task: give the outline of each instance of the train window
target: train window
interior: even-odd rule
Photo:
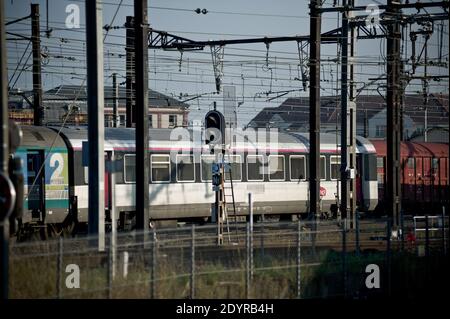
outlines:
[[[168,155],[151,155],[151,170],[152,182],[169,182],[170,180],[170,156]]]
[[[330,156],[330,173],[331,179],[336,180],[340,177],[340,169],[341,161],[340,156]]]
[[[261,155],[247,155],[247,177],[248,181],[263,181],[264,179],[264,173],[263,156]]]
[[[134,183],[136,180],[136,174],[135,159],[135,155],[127,154],[125,155],[124,156],[124,179],[125,183]]]
[[[194,182],[195,180],[195,170],[194,157],[191,155],[177,155],[176,157],[177,173],[177,181],[178,181],[187,182],[185,181]]]
[[[84,180],[85,184],[88,184],[89,182],[89,173],[88,166],[85,166],[84,169]]]
[[[414,169],[415,167],[415,159],[413,157],[409,157],[407,160],[407,167],[411,169]]]
[[[377,180],[377,171],[376,167],[377,163],[377,157],[373,154],[366,154],[368,155],[364,155],[364,179],[367,181],[373,181]]]
[[[291,156],[290,157],[290,180],[293,181],[305,180],[306,178],[306,165],[305,156],[293,155]]]
[[[326,157],[324,156],[320,156],[320,170],[321,180],[326,180]]]
[[[231,177],[233,181],[241,181],[242,177],[242,173],[241,156],[239,155],[227,155],[225,158],[226,161],[230,163],[231,167]],[[225,177],[226,178],[228,177],[228,173]]]
[[[215,157],[210,155],[202,155],[201,158],[201,177],[202,181],[211,181],[212,179],[212,164],[214,161]]]
[[[437,170],[439,167],[439,159],[437,158],[432,158],[432,168],[433,170]]]
[[[382,157],[377,157],[377,168],[384,168],[384,158]]]
[[[269,155],[269,180],[271,181],[284,180],[285,178],[284,157],[283,155]]]

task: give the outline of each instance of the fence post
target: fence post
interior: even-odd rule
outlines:
[[[156,289],[155,277],[156,267],[156,252],[157,248],[156,237],[156,231],[152,229],[152,251],[151,266],[150,295],[151,299],[155,299]]]
[[[263,220],[260,227],[261,227],[261,234],[260,241],[261,257],[263,262],[264,262],[265,256],[264,245],[265,229],[264,224],[264,220]]]
[[[401,251],[405,250],[404,249],[404,215],[403,210],[400,210],[400,231],[401,247]]]
[[[253,251],[254,247],[253,240],[253,228],[251,225],[250,232],[250,268],[250,281],[254,280],[253,279],[254,269],[254,256]]]
[[[112,264],[113,260],[113,249],[112,234],[110,234],[109,239],[108,259],[107,279],[108,281],[108,294],[107,298],[110,299],[112,298],[112,286],[113,272],[113,268]]]
[[[126,279],[128,275],[128,267],[129,259],[129,255],[128,251],[124,251],[123,254],[123,278]]]
[[[392,295],[391,294],[391,229],[392,227],[391,222],[391,218],[388,217],[387,222],[386,240],[387,240],[386,258],[387,270],[387,288],[388,296]]]
[[[251,224],[247,223],[246,228],[246,280],[245,278],[246,288],[245,290],[246,294],[246,299],[249,299],[250,291],[250,225]]]
[[[298,218],[297,223],[297,298],[300,299],[301,297],[301,225],[300,218]]]
[[[359,212],[357,208],[355,211],[355,220],[356,232],[355,236],[356,246],[356,254],[359,255],[360,253],[360,229]]]
[[[195,298],[195,225],[193,224],[191,228],[191,265],[190,284],[190,298],[193,299]]]
[[[63,237],[61,236],[59,237],[58,246],[58,252],[57,271],[57,298],[60,299],[62,298],[62,285],[61,281],[62,273],[63,253]]]
[[[428,214],[429,213],[425,214],[425,233],[426,237],[425,250],[425,256],[428,257],[429,257],[429,218]]]
[[[443,249],[444,255],[447,255],[446,239],[445,228],[445,206],[442,206],[442,233]]]
[[[347,297],[347,266],[346,255],[347,251],[346,246],[346,235],[347,223],[347,219],[345,218],[344,220],[342,232],[342,248],[343,276],[343,283],[344,293],[344,297]]]

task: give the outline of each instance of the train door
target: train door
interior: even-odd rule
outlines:
[[[423,169],[423,158],[417,156],[416,161],[415,182],[416,187],[415,202],[418,203],[423,203],[424,199],[424,190]]]
[[[439,200],[440,202],[439,185],[440,180],[439,177],[439,173],[440,175],[439,168],[439,159],[434,157],[432,158],[431,159],[431,172],[430,170],[431,176],[431,200],[433,203],[433,205],[436,200]]]
[[[413,157],[409,157],[404,159],[403,168],[403,179],[402,183],[403,187],[402,190],[403,198],[407,201],[405,202],[411,203],[415,198],[414,191],[415,193],[415,165],[416,167],[415,158]]]
[[[431,158],[427,157],[426,157],[424,158],[423,159],[423,170],[424,190],[424,201],[426,202],[430,202],[431,200],[431,189],[432,183],[431,178],[432,180],[431,167]]]
[[[110,191],[109,187],[110,181],[110,170],[107,169],[108,161],[109,160],[111,151],[107,151],[109,152],[104,152],[105,165],[104,180],[104,196],[105,210],[109,210],[110,208],[110,195],[109,197]]]
[[[386,186],[386,180],[385,176],[386,168],[386,157],[377,157],[377,177],[378,193],[379,199],[380,201],[384,200],[384,190]]]
[[[44,152],[40,150],[27,151],[27,174],[26,179],[28,190],[28,194],[27,198],[28,202],[28,208],[32,213],[32,218],[43,219],[45,210],[45,178],[44,180],[45,173],[44,156]]]
[[[357,204],[359,204],[362,208],[364,205],[364,192],[362,183],[363,181],[361,177],[362,177],[362,173],[364,172],[362,158],[364,155],[361,154],[357,154],[356,157],[356,198]]]
[[[448,200],[448,194],[446,194],[446,190],[448,186],[448,180],[447,175],[448,177],[447,166],[447,159],[445,158],[440,158],[439,161],[439,187],[438,185],[439,193],[439,200],[441,203],[443,198],[444,199]]]

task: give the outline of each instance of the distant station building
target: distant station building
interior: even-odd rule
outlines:
[[[88,118],[87,109],[87,87],[61,85],[43,93],[44,117],[44,125],[60,125],[65,122],[68,125],[87,125]],[[182,126],[187,126],[188,121],[189,105],[178,100],[155,91],[149,89],[149,127],[154,128],[170,128]],[[33,124],[33,111],[32,107],[33,99],[33,95],[31,91],[23,92],[11,92],[9,99],[9,110],[10,118],[21,124]],[[113,88],[106,85],[104,89],[105,101],[104,111],[105,115],[105,126],[109,127],[113,126]],[[119,86],[118,103],[119,123],[123,128],[126,124],[126,89]]]
[[[426,106],[422,95],[406,95],[404,100],[403,115],[403,140],[413,139],[417,140],[424,139],[424,131],[427,130],[427,141],[443,142],[448,141],[448,118],[449,114],[448,99],[448,94],[430,94]],[[282,130],[305,132],[309,132],[309,97],[299,97],[286,99],[282,104],[277,107],[265,108],[248,123],[247,127],[254,128],[278,128]],[[384,139],[386,135],[386,101],[381,95],[359,95],[356,100],[356,126],[357,134],[373,139]],[[339,133],[341,120],[340,115],[340,96],[321,96],[321,131],[332,133]]]

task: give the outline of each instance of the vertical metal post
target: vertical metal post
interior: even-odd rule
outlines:
[[[110,205],[111,231],[111,237],[110,239],[111,243],[110,247],[111,251],[112,274],[111,275],[114,281],[116,273],[117,255],[117,221],[116,200],[115,202],[116,194],[115,192],[116,184],[115,156],[114,152],[110,152],[110,162],[111,164],[109,190],[110,197],[109,201]]]
[[[388,217],[387,221],[386,238],[386,246],[387,244],[386,251],[386,259],[387,279],[387,292],[389,297],[391,294],[391,244],[392,224],[392,218]]]
[[[253,274],[253,229],[253,210],[252,193],[249,193],[248,196],[249,204],[250,224],[250,249],[250,277],[252,280]]]
[[[447,243],[446,239],[445,224],[445,206],[442,206],[442,235],[443,249],[444,255],[447,255],[447,249],[446,245]]]
[[[310,69],[310,106],[309,129],[310,140],[309,177],[309,195],[310,215],[314,221],[320,214],[320,198],[319,194],[320,184],[320,56],[321,34],[321,25],[320,0],[310,0],[310,34],[311,38],[310,45],[310,57],[309,61]],[[314,229],[318,226],[314,223]]]
[[[136,173],[136,204],[136,228],[139,230],[144,230],[143,237],[143,243],[145,240],[149,223],[149,155],[148,148],[149,144],[148,117],[148,29],[147,0],[134,0],[135,26],[135,33],[136,37],[135,46],[135,60],[136,88]]]
[[[399,212],[401,208],[400,167],[400,114],[399,116],[400,104],[399,93],[401,84],[400,77],[400,43],[401,35],[399,25],[397,19],[399,11],[397,5],[393,4],[394,0],[388,0],[386,14],[397,22],[388,25],[387,50],[387,97],[386,99],[387,109],[387,170],[386,174],[387,180],[387,185],[386,194],[388,214],[392,216],[393,227],[396,229],[399,223],[398,218]]]
[[[344,297],[347,297],[347,259],[346,261],[347,253],[347,247],[346,238],[347,224],[346,219],[343,224],[342,235],[342,253],[343,273],[343,283]]]
[[[113,83],[113,127],[119,127],[120,125],[118,110],[119,98],[119,87],[117,81],[117,73],[112,73]]]
[[[348,103],[348,110],[349,114],[348,125],[348,158],[347,158],[350,171],[349,180],[349,210],[352,223],[352,228],[356,220],[356,216],[357,202],[356,177],[356,132],[356,87],[357,79],[356,81],[355,63],[356,49],[357,33],[354,27],[350,27],[350,53],[349,51],[350,58],[347,59],[350,69],[349,94]],[[349,11],[348,16],[351,20],[355,17],[354,11]],[[354,7],[356,0],[349,0],[351,7]]]
[[[113,282],[113,238],[112,233],[110,234],[109,243],[108,255],[107,274],[107,285],[108,283],[107,292],[107,299],[112,299],[112,292],[113,286],[112,288]]]
[[[362,135],[366,138],[368,138],[368,120],[367,109],[365,109],[364,112],[364,135]]]
[[[0,299],[8,299],[9,291],[9,235],[10,237],[9,228],[9,221],[7,217],[2,221],[0,221],[0,246],[1,260],[0,264],[1,278],[1,286]]]
[[[360,228],[359,211],[357,210],[355,210],[355,224],[356,232],[355,236],[356,244],[356,254],[359,255],[360,253]]]
[[[320,96],[320,62],[321,30],[321,15],[320,10],[321,2],[318,0],[310,0],[310,56],[309,60],[310,80],[309,97],[310,95],[309,134],[310,139],[309,162],[309,201],[310,217],[313,221],[311,235],[313,256],[315,257],[316,253],[315,245],[317,225],[317,220],[320,215],[320,178],[321,174],[320,161],[320,111],[321,107]]]
[[[0,22],[0,172],[8,175],[9,147],[9,130],[8,107],[8,97],[7,88],[8,84],[7,73],[7,63],[6,40],[4,14],[4,4],[3,0],[0,0]],[[8,299],[9,270],[9,221],[7,217],[3,220],[0,220],[0,283],[0,299]]]
[[[428,44],[429,34],[425,35],[424,52],[424,70],[422,82],[423,84],[423,104],[425,113],[424,120],[424,142],[428,141],[427,135],[428,129],[428,91],[427,69],[428,61]]]
[[[190,284],[190,298],[193,299],[195,298],[195,225],[193,224],[191,228],[191,265]]]
[[[58,251],[57,270],[57,298],[60,299],[62,298],[62,275],[63,255],[63,238],[64,237],[60,236],[58,242]]]
[[[104,112],[103,57],[102,20],[102,10],[100,1],[86,1],[86,29],[91,31],[86,32],[87,51],[87,85],[88,121],[89,161],[89,169],[88,202],[89,206],[88,211],[88,231],[90,236],[98,235],[98,250],[103,251],[105,247],[105,236],[104,221],[105,217],[104,188],[104,173],[105,169],[104,164]]]
[[[297,222],[297,298],[300,299],[301,297],[301,226],[300,217]]]
[[[126,54],[126,127],[132,127],[135,121],[134,117],[135,99],[135,75],[134,71],[135,65],[135,41],[134,18],[131,16],[127,16],[125,25],[126,29],[126,48],[125,46]]]
[[[246,267],[245,286],[245,291],[246,299],[249,299],[250,293],[250,282],[251,278],[250,273],[250,225],[248,222],[246,225]]]
[[[250,229],[251,235],[253,232],[253,206],[252,197],[252,193],[248,193],[249,212]]]
[[[401,234],[400,232],[401,245],[401,249],[403,252],[404,248],[404,214],[403,210],[400,210],[400,228]]]
[[[349,206],[348,208],[349,196],[348,169],[348,148],[347,150],[348,142],[348,118],[349,114],[348,105],[348,37],[349,33],[348,18],[348,11],[344,11],[342,15],[341,59],[341,141],[340,145],[341,151],[341,163],[340,167],[341,187],[341,205],[340,209],[342,218],[346,219],[348,217]],[[342,5],[347,7],[347,0],[343,0]]]
[[[42,90],[41,67],[41,61],[40,38],[40,19],[39,4],[31,4],[31,22],[32,26],[31,31],[32,46],[33,66],[32,68],[33,72],[33,96],[34,118],[34,125],[39,126],[43,124],[44,109],[42,103]]]
[[[214,211],[211,217],[211,220],[214,224],[216,221],[217,225],[217,242],[218,246],[222,245],[223,241],[222,226],[221,222],[220,207],[220,192],[219,188],[216,188],[215,192],[215,196]],[[217,154],[216,156],[216,164],[217,162]]]
[[[264,262],[265,256],[265,247],[264,249],[265,241],[265,233],[264,220],[263,220],[260,225],[261,229],[260,245],[261,253],[261,257],[263,262]]]
[[[425,215],[425,256],[428,257],[429,257],[429,248],[430,250],[429,243],[430,245],[429,238],[429,217],[427,212]]]
[[[0,0],[0,5],[2,9],[0,12],[0,171],[8,175],[9,149],[9,127],[8,104],[8,90],[7,67],[7,59],[6,36],[5,32],[4,9],[3,11],[4,5],[3,0]]]
[[[156,238],[157,240],[156,231],[152,229],[152,249],[151,268],[150,289],[150,295],[151,299],[155,299],[156,295],[156,277],[157,247],[157,243]]]

